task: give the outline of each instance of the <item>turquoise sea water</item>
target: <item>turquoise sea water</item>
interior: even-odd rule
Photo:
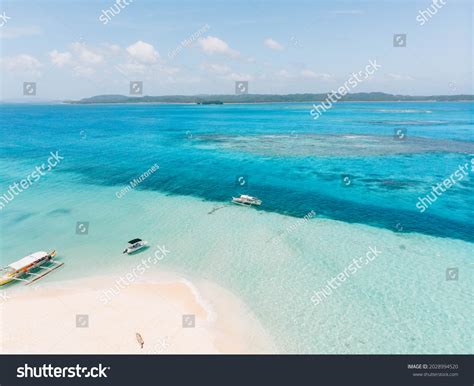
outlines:
[[[66,268],[46,279],[53,280],[119,271],[125,263],[121,252],[127,239],[142,237],[153,243],[164,243],[173,253],[163,267],[217,282],[241,297],[266,327],[282,352],[342,353],[459,353],[472,351],[472,335],[468,329],[473,314],[472,293],[473,224],[474,184],[471,173],[442,195],[422,214],[416,207],[417,200],[474,157],[473,107],[472,103],[341,103],[314,122],[309,114],[311,104],[210,105],[2,105],[0,110],[2,143],[0,155],[1,195],[7,192],[9,184],[26,177],[54,151],[64,157],[61,163],[1,209],[1,262],[2,266],[35,250],[57,248]],[[309,298],[356,257],[364,254],[371,245],[383,251],[380,257],[347,281],[321,305],[314,307]],[[245,193],[262,198],[262,208],[252,209],[228,206],[230,196]],[[155,164],[161,168],[120,199],[116,193]],[[76,222],[90,222],[88,235],[76,235]],[[459,280],[446,282],[446,268],[459,268]],[[312,210],[317,214],[311,220],[297,222]],[[402,128],[404,140],[393,134]]]

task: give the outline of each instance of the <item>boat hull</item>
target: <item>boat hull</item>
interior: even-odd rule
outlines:
[[[261,201],[260,200],[252,202],[248,201],[241,201],[237,199],[233,199],[231,202],[234,204],[244,206],[250,207],[251,206],[259,206],[261,205]]]
[[[122,252],[125,254],[132,254],[145,248],[146,246],[147,248],[148,243],[146,240],[143,244],[135,248],[127,248]]]
[[[13,281],[13,278],[0,278],[0,286],[6,285],[7,284]]]
[[[19,263],[17,262],[7,266],[12,268],[13,272],[5,274],[0,278],[0,286],[5,285],[13,281],[17,280],[28,281],[26,280],[18,278],[30,273],[28,272],[33,269],[40,268],[44,264],[52,261],[53,257],[56,255],[56,251],[54,249],[51,253],[41,252],[34,253],[41,255],[35,260],[27,262],[24,266],[16,267],[13,268],[12,265]],[[34,254],[24,258],[19,262],[34,255]]]

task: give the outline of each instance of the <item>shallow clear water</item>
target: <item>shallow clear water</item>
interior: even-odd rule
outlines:
[[[1,193],[6,193],[10,184],[25,177],[57,150],[64,158],[61,163],[1,209],[1,264],[7,264],[35,250],[57,248],[66,268],[44,280],[56,280],[121,270],[134,260],[121,254],[125,242],[135,236],[166,245],[173,253],[155,269],[168,269],[215,281],[241,296],[270,332],[280,351],[326,353],[456,353],[472,351],[472,335],[468,329],[474,309],[472,304],[473,178],[469,175],[445,193],[422,215],[415,206],[418,198],[430,192],[433,184],[440,182],[473,157],[473,105],[468,103],[346,103],[338,105],[315,122],[309,115],[310,104],[227,105],[219,106],[170,105],[4,105],[0,106],[2,143],[0,158]],[[382,250],[381,256],[348,280],[323,303],[315,307],[309,298],[356,257],[365,254],[370,245]],[[256,210],[227,205],[231,195],[249,193],[263,198],[263,206]],[[156,163],[161,168],[119,199],[116,193]],[[459,281],[446,281],[446,268],[458,267]],[[76,235],[76,222],[89,221],[88,235]],[[407,129],[403,143],[394,137],[395,129]],[[312,210],[318,215],[309,221],[297,221]]]

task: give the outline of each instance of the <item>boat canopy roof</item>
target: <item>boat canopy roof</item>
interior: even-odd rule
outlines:
[[[138,242],[140,242],[143,240],[139,238],[136,238],[131,240],[127,243],[130,244],[134,244]]]
[[[15,270],[19,270],[28,266],[35,263],[44,258],[48,255],[48,253],[43,251],[39,251],[25,257],[7,266]]]

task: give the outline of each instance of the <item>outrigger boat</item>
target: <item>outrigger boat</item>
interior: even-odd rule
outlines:
[[[237,197],[232,197],[232,203],[239,204],[237,205],[249,206],[254,205],[258,206],[262,204],[261,200],[255,197],[247,195],[241,195],[240,197],[236,198]]]
[[[27,285],[33,283],[46,275],[65,264],[53,260],[57,252],[54,250],[49,253],[42,251],[36,252],[21,259],[0,270],[0,286],[4,285],[13,281],[23,281]],[[35,269],[39,270],[36,272],[30,272]]]
[[[128,243],[128,245],[123,252],[123,254],[130,254],[139,250],[145,247],[148,243],[148,242],[138,238],[131,240]]]

